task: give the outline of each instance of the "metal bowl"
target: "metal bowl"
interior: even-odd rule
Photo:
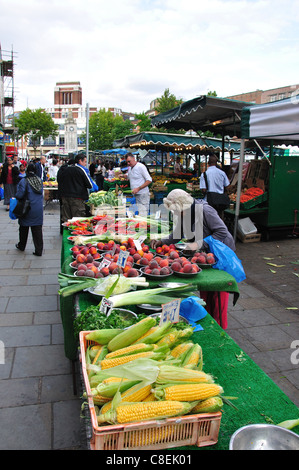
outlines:
[[[162,312],[162,308],[161,305],[143,304],[139,304],[137,305],[136,306],[138,311],[147,314],[152,314]]]
[[[194,277],[199,274],[202,270],[199,266],[199,271],[195,273],[186,273],[174,271],[173,275],[183,278],[189,278]]]
[[[249,425],[239,428],[231,437],[229,446],[229,450],[299,450],[299,435],[289,430],[276,425],[260,424],[252,424],[254,425]]]

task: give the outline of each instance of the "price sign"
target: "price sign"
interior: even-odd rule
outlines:
[[[101,262],[99,266],[99,270],[100,270],[106,267],[109,267],[110,263],[111,265],[111,260],[106,258],[104,258]]]
[[[128,209],[127,208],[126,213],[128,218],[133,218],[134,216],[133,212]]]
[[[110,301],[104,297],[101,302],[100,307],[100,312],[106,314],[108,317],[110,313],[112,308],[112,302]]]
[[[179,321],[179,317],[180,305],[181,299],[174,299],[174,300],[162,305],[162,310],[161,317],[159,325],[163,325],[166,321],[170,321],[172,323],[176,323]]]
[[[134,240],[135,247],[137,251],[142,249],[142,246],[141,246],[144,241],[146,238],[146,236],[140,236],[138,240]]]
[[[159,220],[161,217],[161,212],[159,209],[157,212],[156,210],[155,219],[155,220]]]
[[[116,264],[122,268],[124,268],[126,264],[128,256],[129,256],[129,252],[128,251],[120,250],[117,262],[118,263]]]

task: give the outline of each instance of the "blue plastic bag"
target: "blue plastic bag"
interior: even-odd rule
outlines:
[[[16,198],[10,198],[9,215],[9,216],[12,220],[16,220],[17,218],[13,212],[13,210],[14,210],[16,206],[18,201],[17,200]]]
[[[237,257],[233,250],[220,241],[215,239],[211,236],[207,236],[204,240],[209,246],[210,252],[214,254],[217,259],[217,263],[212,267],[216,269],[222,270],[230,274],[235,278],[238,283],[246,279],[245,271],[244,271],[241,260]]]
[[[207,315],[207,312],[203,306],[199,302],[199,298],[195,296],[192,296],[185,299],[181,300],[180,306],[180,310],[179,314],[187,320],[188,320],[192,327],[196,327],[194,331],[198,331],[203,330],[202,326],[196,322],[202,319]]]
[[[0,188],[0,202],[3,198],[4,200],[4,190],[1,186]]]

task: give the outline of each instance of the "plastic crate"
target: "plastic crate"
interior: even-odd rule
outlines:
[[[221,412],[213,413],[206,413],[185,415],[161,420],[148,420],[141,422],[135,422],[123,424],[99,426],[93,401],[86,368],[86,350],[89,345],[96,344],[92,341],[86,340],[86,336],[90,331],[81,331],[79,336],[80,342],[80,355],[82,371],[89,409],[92,428],[92,437],[90,443],[91,450],[141,450],[166,449],[176,447],[193,445],[199,447],[217,444],[222,414]]]
[[[264,193],[260,195],[247,201],[244,203],[240,203],[240,208],[243,210],[247,210],[252,208],[260,204],[268,199],[268,194],[266,193]]]

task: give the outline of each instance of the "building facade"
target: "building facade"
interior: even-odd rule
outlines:
[[[299,84],[295,84],[297,85],[293,85],[276,88],[265,90],[258,90],[230,96],[225,98],[231,99],[248,102],[256,104],[263,104],[288,98],[295,96],[299,94]]]

